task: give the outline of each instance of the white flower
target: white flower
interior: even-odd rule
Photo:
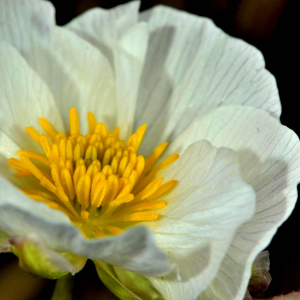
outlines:
[[[80,16],[64,27],[56,27],[54,19],[54,10],[50,3],[36,0],[0,0],[0,97],[1,101],[0,120],[0,229],[11,236],[36,235],[50,250],[69,252],[88,258],[101,261],[146,276],[165,299],[243,299],[251,272],[251,266],[257,254],[267,246],[277,229],[291,213],[297,198],[296,187],[300,176],[299,141],[294,132],[281,125],[279,119],[281,108],[275,81],[272,75],[265,70],[262,56],[257,50],[244,42],[227,36],[209,20],[160,6],[138,15],[139,2],[132,2],[111,10],[93,9]],[[79,116],[81,133],[88,133],[86,118],[89,110],[112,130],[116,126],[120,126],[120,135],[124,141],[144,123],[149,125],[138,153],[148,157],[156,146],[166,141],[170,143],[160,161],[175,153],[181,154],[180,158],[158,173],[164,182],[177,179],[178,184],[154,200],[166,202],[166,207],[149,212],[160,215],[157,220],[143,222],[119,235],[87,240],[65,214],[33,200],[20,192],[20,188],[41,188],[34,176],[16,178],[8,165],[8,158],[19,158],[17,151],[22,150],[41,151],[27,134],[24,127],[30,126],[42,133],[38,118],[45,118],[61,133],[69,129],[69,109],[76,106]]]

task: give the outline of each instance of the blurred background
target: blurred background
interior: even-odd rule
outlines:
[[[211,18],[216,25],[232,36],[239,37],[252,44],[262,51],[266,62],[266,68],[276,77],[283,108],[281,122],[295,131],[300,136],[300,125],[296,107],[294,107],[299,99],[298,89],[300,76],[296,68],[300,66],[299,59],[299,47],[297,42],[299,31],[298,11],[296,7],[297,0],[166,0],[162,1],[156,0],[141,0],[141,11],[158,4],[168,5],[197,15]],[[265,296],[268,297],[300,290],[300,248],[297,233],[300,228],[300,201],[291,216],[278,231],[272,242],[267,248],[270,254],[271,267],[270,272],[273,279]],[[56,281],[35,278],[18,269],[17,261],[12,254],[0,254],[0,300],[45,300],[50,299]],[[84,270],[76,276],[75,289],[76,300],[81,299],[95,300],[116,299],[99,281],[92,263],[88,263]],[[76,16],[93,7],[110,8],[129,1],[107,0],[51,0],[56,8],[57,25],[64,25]]]

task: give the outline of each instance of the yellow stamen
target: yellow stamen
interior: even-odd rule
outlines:
[[[40,135],[34,128],[30,127],[26,127],[26,130],[30,137],[37,143],[41,146],[40,139]]]
[[[18,160],[14,158],[10,158],[9,160],[8,158],[9,166],[9,167],[14,169],[16,170],[20,170],[22,171],[27,170],[27,166],[23,162]]]
[[[79,180],[86,172],[86,166],[84,164],[80,164],[76,169],[74,173],[74,186],[77,186]]]
[[[69,201],[68,197],[65,194],[62,188],[63,187],[57,187],[55,193],[65,206],[67,208],[68,208],[71,213],[80,220],[79,216],[76,211],[72,205]]]
[[[91,189],[91,199],[93,199],[95,191],[99,182],[106,179],[105,175],[101,172],[100,174],[100,172],[98,173],[93,177]]]
[[[33,174],[29,171],[26,170],[22,171],[18,171],[18,172],[14,174],[14,177],[18,178],[23,177],[32,176]]]
[[[41,126],[46,133],[51,139],[54,143],[55,142],[57,133],[56,131],[47,120],[43,118],[39,118],[39,123],[40,121]]]
[[[65,139],[61,139],[59,142],[59,149],[60,157],[65,159],[66,157],[66,147],[67,141]]]
[[[103,206],[104,206],[110,203],[116,197],[118,190],[118,178],[114,175],[110,175],[107,180],[107,192],[105,197],[103,201]]]
[[[93,113],[91,111],[90,113],[89,111],[88,116],[89,132],[92,133],[94,133],[96,126],[97,122],[95,117]]]
[[[89,159],[89,160],[93,161],[97,159],[97,148],[93,145],[89,145],[86,151],[85,155],[85,159]]]
[[[113,132],[112,134],[116,141],[117,140],[119,139],[119,127],[116,127]]]
[[[102,225],[102,229],[103,228],[107,230],[113,234],[119,234],[123,232],[123,230],[117,227],[108,225]]]
[[[161,144],[153,151],[153,152],[150,156],[145,162],[144,174],[146,173],[153,167],[155,163],[161,155],[169,143],[165,142]]]
[[[41,162],[47,166],[50,166],[49,160],[43,155],[37,153],[32,151],[21,150],[16,153],[20,156],[23,155],[24,155],[29,158],[34,159]]]
[[[101,141],[101,137],[100,134],[96,133],[97,134],[92,134],[89,140],[89,144],[92,145],[96,143],[96,142],[100,142]]]
[[[153,202],[139,203],[131,206],[123,210],[127,213],[138,211],[149,210],[159,209],[165,207],[166,205],[166,203],[162,201],[157,201]]]
[[[149,197],[155,193],[157,191],[161,184],[163,180],[162,176],[154,180],[143,189],[135,198],[135,202],[137,202],[145,199]]]
[[[69,116],[70,122],[70,126],[71,136],[79,136],[80,134],[79,118],[78,115],[77,111],[73,106],[70,110]]]
[[[90,204],[90,195],[91,181],[91,177],[88,175],[83,175],[79,180],[76,186],[76,193],[78,201],[81,205],[82,206],[82,210],[86,210],[86,209]]]
[[[52,155],[54,162],[58,163],[59,161],[60,155],[58,146],[56,143],[52,145]]]
[[[40,180],[44,177],[42,173],[30,160],[27,156],[23,155],[20,156],[22,157],[20,157],[22,161],[27,167],[27,168],[36,178]]]
[[[93,162],[89,167],[88,166],[87,172],[86,174],[90,176],[91,176],[92,180],[94,176],[98,173],[100,168]]]
[[[101,137],[102,139],[103,137],[103,139],[107,137],[108,133],[106,126],[102,123],[98,123],[96,126],[95,131],[95,133],[99,133]]]
[[[81,143],[77,143],[74,150],[74,162],[76,162],[81,158],[83,157],[84,151],[84,147],[83,143],[79,142]]]
[[[53,193],[55,193],[56,189],[56,188],[46,177],[42,177],[42,179],[40,181],[40,185],[44,187],[48,190],[52,192]]]
[[[156,192],[154,192],[151,196],[146,199],[149,200],[150,200],[155,198],[165,193],[171,189],[176,185],[177,181],[175,180],[170,180],[159,187]]]
[[[90,212],[85,211],[81,211],[81,218],[84,219],[88,219],[89,213]]]
[[[66,136],[62,133],[61,132],[57,134],[56,138],[56,142],[58,145],[61,139],[66,139]]]
[[[123,196],[119,198],[119,197],[115,200],[110,202],[109,206],[114,207],[116,207],[124,203],[127,203],[133,200],[134,199],[134,195],[133,194],[129,194],[124,196]]]
[[[71,175],[68,169],[64,169],[62,170],[61,179],[62,185],[65,191],[69,198],[69,199],[74,200],[75,196],[75,192],[73,183]]]
[[[43,191],[37,190],[25,189],[21,189],[25,194],[32,195],[38,195],[48,199],[51,200],[57,201],[58,199],[54,194]]]
[[[150,212],[138,212],[130,214],[117,216],[106,220],[106,222],[110,222],[108,223],[115,222],[120,222],[139,221],[150,221],[155,220],[158,218],[158,214]]]
[[[40,135],[40,142],[43,149],[46,155],[49,160],[50,164],[53,160],[52,153],[52,149],[50,141],[48,137],[49,136],[44,135]]]
[[[126,167],[127,167],[128,160],[128,156],[123,156],[123,157],[120,162],[118,170],[118,174],[121,176],[122,176],[124,172]]]
[[[115,212],[118,207],[119,206],[125,203],[127,203],[133,200],[134,199],[134,195],[133,194],[129,194],[121,197],[109,203],[109,205],[105,211],[101,216],[102,219],[104,219],[108,218]]]
[[[120,157],[115,156],[112,161],[111,164],[113,174],[117,174],[118,167],[120,159]]]
[[[105,179],[101,179],[94,191],[92,200],[91,201],[91,206],[90,213],[92,214],[101,204],[104,198],[107,191],[107,182]]]
[[[110,162],[112,158],[113,154],[112,152],[112,148],[109,148],[105,151],[103,161],[103,166],[110,164]]]
[[[156,177],[159,172],[177,159],[179,155],[172,155],[155,168],[153,166],[166,148],[167,143],[160,144],[147,159],[137,153],[145,133],[146,124],[142,125],[136,132],[132,134],[126,143],[119,139],[119,127],[115,128],[111,133],[103,123],[98,123],[94,115],[89,111],[88,116],[89,133],[81,135],[77,110],[73,107],[69,112],[70,126],[70,131],[66,133],[57,132],[47,120],[39,117],[39,121],[46,134],[41,134],[31,127],[27,127],[26,129],[31,138],[43,148],[45,156],[33,151],[22,150],[18,152],[21,160],[9,158],[9,167],[16,170],[15,177],[35,176],[45,190],[22,189],[22,191],[33,200],[43,202],[50,207],[64,212],[75,225],[79,227],[85,237],[104,237],[108,234],[117,234],[123,232],[123,229],[133,222],[152,221],[158,218],[158,214],[146,210],[160,210],[167,204],[163,201],[163,195],[176,185],[176,180],[172,180],[163,184],[163,177]],[[45,165],[42,171],[31,159]],[[119,223],[115,227],[114,221]]]
[[[139,191],[148,185],[157,173],[168,166],[179,158],[179,156],[178,154],[174,154],[172,155],[171,155],[166,159],[157,167],[153,170],[144,178],[142,180],[135,188],[135,192],[137,192]]]
[[[137,135],[137,141],[135,145],[134,146],[137,152],[137,150],[138,150],[144,136],[146,130],[147,124],[145,124],[140,127],[139,128],[136,133]]]
[[[69,171],[72,177],[73,177],[74,173],[74,166],[72,160],[68,159],[66,162],[66,167]]]
[[[44,202],[48,204],[49,203],[55,203],[46,198],[40,195],[28,194],[27,195],[29,196],[33,199],[39,202]]]

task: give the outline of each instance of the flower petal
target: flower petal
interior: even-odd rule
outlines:
[[[62,252],[71,252],[79,256],[94,259],[98,259],[103,261],[140,274],[152,276],[161,275],[171,271],[167,256],[159,250],[155,243],[153,235],[150,230],[145,227],[139,226],[126,231],[125,233],[113,237],[91,240],[86,240],[75,226],[72,225],[66,215],[56,210],[51,209],[43,203],[39,203],[27,197],[16,188],[4,179],[0,177],[0,229],[11,235],[27,235],[33,233],[41,238],[49,249]]]
[[[256,255],[267,246],[276,232],[277,228],[287,219],[294,207],[297,197],[297,184],[300,179],[300,148],[298,136],[291,130],[284,126],[277,120],[264,111],[251,107],[233,105],[220,107],[206,116],[196,121],[171,144],[169,151],[183,151],[185,146],[199,139],[207,139],[218,147],[228,147],[238,152],[241,164],[241,172],[243,179],[255,189],[257,196],[256,215],[249,221],[240,227],[222,264],[218,275],[207,291],[201,295],[200,299],[239,299],[244,296],[251,273],[251,267]]]
[[[133,128],[136,109],[138,89],[140,84],[140,79],[145,58],[148,40],[148,32],[146,24],[140,23],[130,29],[120,40],[115,50],[115,65],[117,89],[117,94],[118,124],[120,127],[120,135],[124,140],[128,139],[132,132]]]
[[[41,149],[28,135],[24,127],[31,126],[41,132],[43,132],[38,120],[39,116],[52,120],[59,131],[64,131],[62,120],[54,99],[49,89],[35,71],[30,68],[22,56],[10,45],[4,42],[0,42],[0,96],[1,100],[0,121],[0,175],[10,180],[11,182],[20,187],[36,186],[36,181],[32,176],[20,178],[14,177],[14,172],[8,166],[8,158],[19,158],[17,152],[22,149],[30,149],[41,153]]]
[[[81,119],[83,131],[87,130],[87,126],[86,117],[89,110],[93,111],[99,118],[111,127],[115,125],[116,112],[115,97],[115,87],[112,70],[105,56],[93,46],[72,32],[65,28],[57,27],[54,20],[54,9],[50,2],[34,0],[22,1],[24,0],[1,0],[0,27],[0,32],[1,38],[14,46],[24,57],[28,63],[43,79],[48,85],[55,98],[63,117],[65,127],[68,128],[69,122],[68,116],[70,107],[74,106],[78,109]]]
[[[114,69],[117,89],[117,106],[118,116],[117,123],[120,128],[120,135],[122,139],[127,140],[131,134],[134,120],[137,96],[141,73],[144,62],[148,40],[148,33],[146,24],[142,23],[137,24],[139,2],[134,1],[110,10],[106,10],[98,8],[90,10],[86,13],[73,20],[67,27],[97,47],[106,55]]]
[[[145,65],[141,80],[144,84],[140,86],[135,128],[144,123],[149,123],[145,137],[145,141],[140,147],[147,155],[151,145],[172,140],[185,129],[196,117],[204,115],[216,107],[226,104],[241,104],[265,109],[278,118],[281,111],[278,93],[274,77],[265,69],[265,65],[262,55],[257,49],[241,40],[230,37],[215,26],[211,20],[166,7],[159,6],[142,13],[140,20],[148,23],[150,33],[148,50]]]
[[[0,154],[7,158],[15,156],[19,146],[24,149],[34,149],[40,151],[35,142],[31,140],[26,132],[25,127],[31,126],[42,133],[42,129],[37,118],[43,117],[51,120],[55,125],[59,131],[64,131],[63,124],[55,101],[49,89],[36,72],[31,69],[21,55],[11,46],[4,42],[0,42],[0,96],[1,100],[0,121],[1,135]]]
[[[165,196],[161,200],[167,202],[167,206],[162,210],[160,219],[147,224],[154,233],[159,247],[167,253],[171,263],[176,264],[179,268],[179,273],[182,280],[178,281],[173,275],[160,278],[148,277],[157,290],[167,299],[194,299],[205,289],[216,274],[238,227],[253,216],[255,203],[255,194],[252,188],[241,179],[237,156],[232,150],[224,148],[216,149],[207,140],[202,140],[191,145],[176,162],[159,174],[166,181],[173,179],[178,180],[178,184]]]
[[[114,54],[113,52],[119,39],[131,28],[138,22],[138,13],[140,2],[138,1],[132,1],[108,10],[100,8],[95,8],[91,9],[74,19],[66,25],[67,28],[77,33],[82,38],[86,40],[91,44],[98,48],[107,58],[112,68],[114,68]]]

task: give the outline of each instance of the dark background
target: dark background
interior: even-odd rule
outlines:
[[[300,126],[296,102],[299,98],[298,90],[299,84],[299,50],[297,42],[299,36],[298,11],[296,6],[297,0],[166,0],[162,1],[142,0],[141,11],[158,4],[168,5],[195,14],[211,18],[217,26],[233,36],[241,38],[259,48],[265,57],[266,67],[276,77],[283,109],[281,123],[293,129],[299,136]],[[272,242],[267,248],[270,253],[271,267],[270,272],[273,279],[265,296],[272,296],[300,290],[300,247],[298,243],[298,231],[300,227],[300,202],[289,219],[279,229]],[[55,282],[42,279],[35,279],[19,270],[16,265],[16,259],[10,254],[2,254],[0,260],[0,278],[4,286],[3,275],[5,270],[6,286],[11,286],[8,300],[37,299],[46,300],[50,298]],[[64,25],[76,16],[93,7],[99,6],[103,8],[110,8],[129,1],[107,0],[51,0],[55,7],[58,25]],[[84,270],[77,275],[75,286],[76,299],[117,299],[107,291],[99,281],[92,264],[88,263]],[[20,294],[12,294],[20,289]]]

